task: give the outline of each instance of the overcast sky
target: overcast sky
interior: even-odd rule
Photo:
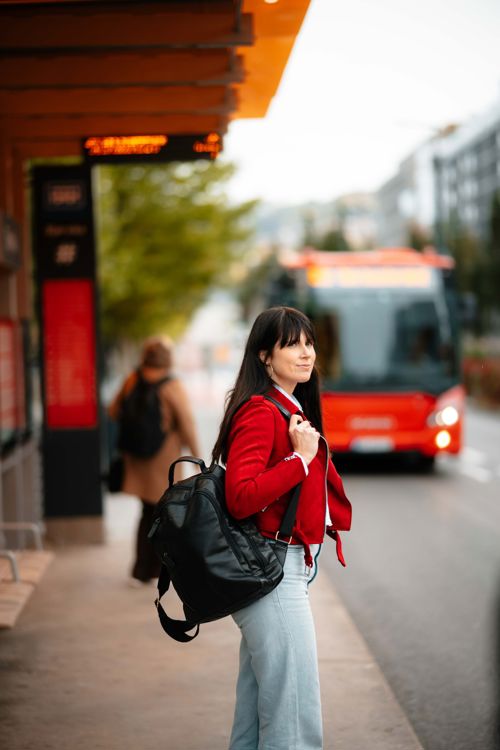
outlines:
[[[314,200],[328,201],[345,192],[375,189],[395,171],[400,160],[437,128],[451,122],[460,122],[487,107],[500,96],[500,0],[328,0],[312,0],[277,93],[264,119],[234,121],[225,140],[225,157],[239,164],[239,171],[228,189],[233,200],[260,197],[270,202],[284,204]]]

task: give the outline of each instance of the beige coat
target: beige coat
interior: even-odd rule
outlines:
[[[125,473],[122,492],[134,495],[145,501],[152,503],[157,502],[167,487],[170,464],[186,452],[196,456],[200,455],[195,426],[186,391],[178,379],[174,378],[160,386],[158,390],[163,418],[163,428],[168,433],[161,448],[152,458],[144,459],[124,453]],[[125,381],[109,408],[108,412],[113,419],[117,419],[123,397],[131,390],[138,376],[134,371]],[[143,378],[152,381],[164,378],[168,373],[162,369],[142,368]],[[177,471],[176,479],[180,478]]]

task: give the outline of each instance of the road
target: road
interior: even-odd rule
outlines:
[[[349,611],[366,640],[426,750],[492,750],[500,746],[493,738],[499,692],[500,638],[500,417],[469,408],[466,425],[465,448],[460,459],[441,458],[434,475],[424,476],[388,468],[381,471],[352,470],[343,477],[354,506],[353,531],[344,537],[348,568],[343,570],[335,562],[333,549],[325,546],[321,559]]]

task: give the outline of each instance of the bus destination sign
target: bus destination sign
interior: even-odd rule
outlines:
[[[126,163],[146,161],[160,162],[183,161],[191,161],[201,159],[214,160],[222,149],[222,138],[218,133],[212,132],[207,134],[195,135],[170,135],[162,134],[152,135],[112,136],[91,136],[84,139],[82,143],[83,154],[87,163]]]
[[[431,289],[435,281],[435,276],[432,268],[421,266],[342,266],[337,267],[317,267],[309,268],[307,272],[307,279],[310,286],[318,288],[328,288],[333,287],[347,289],[369,288],[376,289],[392,288],[409,289]]]

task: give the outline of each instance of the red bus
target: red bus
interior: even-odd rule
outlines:
[[[306,312],[314,322],[318,337],[318,361],[323,383],[323,408],[326,436],[334,453],[410,453],[418,456],[421,465],[430,469],[437,454],[443,451],[456,454],[460,451],[465,394],[461,382],[457,299],[453,279],[454,259],[431,251],[422,253],[406,248],[391,248],[362,252],[326,252],[307,250],[284,264],[283,275],[274,292],[280,291],[280,304],[293,304]]]

